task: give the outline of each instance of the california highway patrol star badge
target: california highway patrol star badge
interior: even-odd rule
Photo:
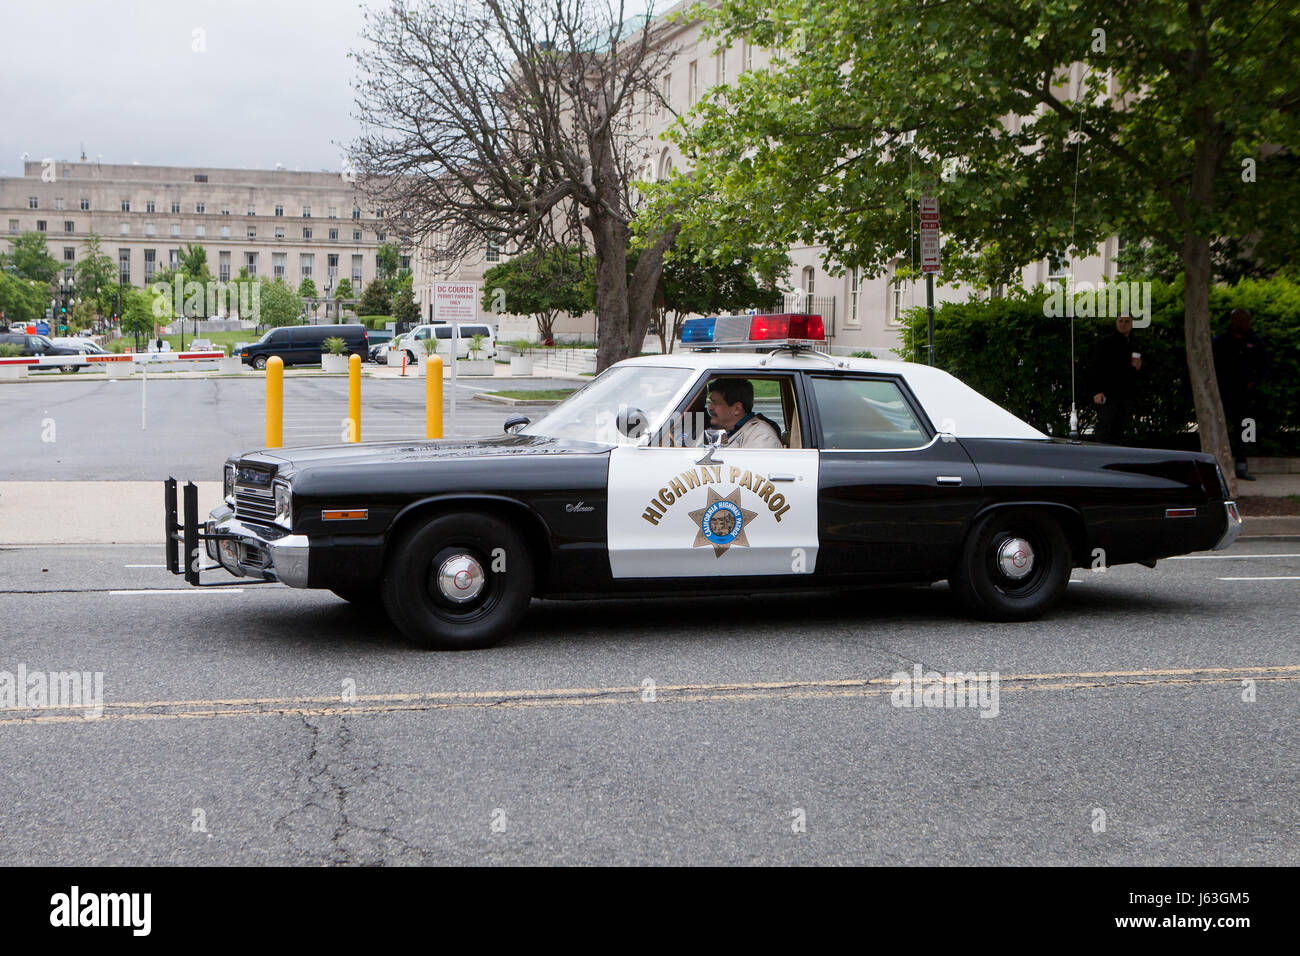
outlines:
[[[745,547],[750,547],[745,531],[746,525],[757,517],[757,513],[741,507],[740,488],[736,488],[731,494],[723,498],[710,486],[705,507],[689,513],[697,532],[692,547],[712,546],[719,558],[733,544]]]

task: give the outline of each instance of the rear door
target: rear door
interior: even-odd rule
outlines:
[[[968,521],[983,500],[978,472],[959,442],[936,431],[900,377],[850,372],[807,372],[808,388],[819,446],[820,571],[831,574],[902,578],[946,575],[958,555]]]

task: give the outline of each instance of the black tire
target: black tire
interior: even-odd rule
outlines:
[[[414,367],[418,364],[417,359],[414,353],[408,350],[406,351],[407,361],[407,368]]]
[[[75,373],[79,370],[79,366],[71,365],[60,365],[59,368],[61,373],[67,374],[70,373]]]
[[[267,363],[267,357],[259,355],[253,359],[252,365],[255,369],[260,371],[265,370]]]
[[[532,560],[519,534],[506,522],[485,513],[463,512],[436,516],[403,534],[389,545],[382,585],[383,602],[392,621],[410,640],[441,651],[490,647],[511,632],[527,609],[532,595],[534,576]],[[469,600],[453,601],[439,586],[439,571],[461,560],[462,556],[472,559],[479,571],[479,590]],[[472,571],[465,576],[471,589],[475,580]],[[462,576],[456,574],[454,586],[458,586]]]
[[[1069,543],[1059,523],[1043,511],[1017,508],[996,510],[982,518],[968,535],[959,564],[949,579],[951,588],[967,607],[983,618],[1004,621],[1023,621],[1039,617],[1055,604],[1067,587],[1073,564]],[[1028,553],[1015,543],[1016,539],[1029,545]],[[1024,568],[1014,567],[1018,562],[1025,564]]]

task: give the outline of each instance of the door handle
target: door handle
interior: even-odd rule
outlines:
[[[962,485],[962,480],[961,476],[948,476],[942,475],[936,477],[936,482],[941,485]]]
[[[786,474],[773,474],[769,476],[769,480],[773,482],[792,482],[796,480],[794,475]]]

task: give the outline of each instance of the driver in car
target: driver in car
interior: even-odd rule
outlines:
[[[740,378],[719,378],[709,384],[708,400],[705,406],[713,428],[725,429],[727,434],[723,444],[730,447],[767,448],[783,448],[778,429],[769,419],[753,411],[754,391],[752,381]]]

